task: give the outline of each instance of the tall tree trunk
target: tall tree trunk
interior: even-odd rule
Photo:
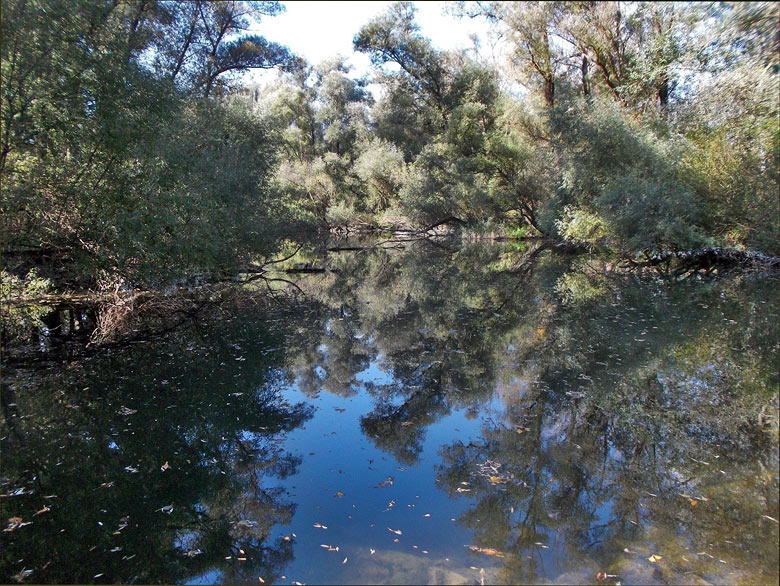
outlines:
[[[669,85],[668,76],[664,75],[660,83],[657,88],[656,92],[658,100],[658,107],[661,112],[665,112],[668,104],[669,94]]]
[[[586,55],[584,53],[582,56],[581,69],[581,75],[582,89],[583,95],[586,99],[590,99],[590,89],[589,85],[588,76],[589,63]]]

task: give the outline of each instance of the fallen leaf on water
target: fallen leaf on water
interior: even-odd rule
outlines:
[[[489,480],[490,483],[495,484],[506,484],[507,480],[501,477],[497,476],[490,476],[488,480]]]
[[[763,515],[762,517],[770,520],[776,523],[780,524],[780,521],[772,517],[767,515]]]
[[[8,527],[3,532],[10,532],[18,528],[31,524],[30,522],[24,523],[22,517],[12,517],[8,519]]]
[[[602,572],[600,572],[596,575],[597,580],[605,580],[611,578],[615,578],[618,576]]]
[[[169,464],[167,460],[161,467],[161,471],[166,471],[168,468],[169,470]]]
[[[319,523],[315,523],[312,525],[316,528],[320,528],[324,530],[328,529],[327,528],[327,526],[325,526]]]
[[[37,515],[42,514],[51,510],[50,508],[45,505],[44,504],[43,508],[35,512],[34,515]]]
[[[430,517],[431,516],[430,513],[427,513],[422,516],[426,517]]]
[[[695,506],[697,505],[697,501],[695,500],[691,500],[690,502],[691,506]]]
[[[467,546],[470,550],[476,552],[484,554],[490,556],[500,557],[504,557],[504,554],[501,552],[491,548],[482,548],[475,546]]]
[[[395,530],[388,527],[387,530],[398,535],[402,535],[402,531],[400,530]]]
[[[265,582],[263,578],[262,577],[258,577],[259,582],[262,584],[266,583]]]
[[[12,576],[12,579],[17,582],[21,583],[26,577],[33,573],[33,570],[22,569],[19,573]]]
[[[255,522],[248,520],[241,520],[235,524],[237,527],[250,528],[255,526],[256,524]]]
[[[635,554],[638,553],[628,548],[624,548],[623,552],[630,554]]]
[[[289,541],[292,539],[288,536],[284,536],[283,539],[285,541]]]
[[[386,481],[384,481],[376,486],[377,487],[382,487],[390,485],[391,487],[393,484],[394,480],[392,476],[388,476]]]
[[[459,487],[458,489],[457,487],[457,492],[459,493],[470,492],[471,490],[472,489],[468,489]]]
[[[171,514],[174,508],[173,505],[166,505],[168,506],[164,506],[157,510],[163,512],[167,514]]]
[[[344,493],[340,491],[338,491],[335,495],[335,496],[340,498],[344,496]]]
[[[346,557],[345,557],[342,563],[342,565],[347,563],[348,558]]]
[[[651,556],[646,559],[652,563],[656,563],[657,561],[662,559],[662,556],[661,556],[653,554]]]
[[[372,548],[370,548],[370,553],[371,555],[375,554],[376,550]]]

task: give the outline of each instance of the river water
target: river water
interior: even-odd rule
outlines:
[[[761,274],[696,275],[677,281],[617,271],[608,262],[535,248],[535,244],[389,241],[365,248],[304,251],[286,265],[322,268],[326,271],[276,274],[295,283],[254,281],[235,296],[151,341],[112,346],[59,360],[3,365],[14,395],[4,398],[0,471],[0,582],[61,583],[435,584],[542,583],[778,583],[778,280]]]

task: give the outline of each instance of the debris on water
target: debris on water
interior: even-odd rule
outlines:
[[[499,557],[504,557],[503,553],[497,550],[490,548],[483,548],[470,545],[466,545],[472,551],[490,556]]]
[[[13,580],[20,583],[28,576],[33,573],[33,570],[22,569],[20,572],[12,576],[11,576]]]
[[[386,480],[376,486],[377,487],[384,487],[389,485],[392,486],[394,481],[393,477],[388,475],[387,480]]]
[[[237,527],[250,528],[255,527],[256,523],[252,521],[244,519],[237,522],[236,525]]]
[[[6,532],[10,532],[22,527],[32,524],[32,522],[23,522],[23,519],[20,517],[12,517],[8,519],[8,526],[2,531]]]

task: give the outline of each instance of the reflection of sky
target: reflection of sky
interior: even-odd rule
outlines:
[[[440,462],[438,449],[456,437],[467,443],[479,436],[482,420],[467,420],[462,412],[454,412],[427,427],[419,463],[412,466],[401,465],[390,455],[377,448],[361,429],[360,419],[375,407],[374,400],[361,384],[360,393],[346,399],[323,391],[314,400],[293,387],[284,393],[289,402],[307,401],[316,408],[315,416],[303,426],[291,432],[282,447],[284,451],[302,456],[303,460],[297,473],[281,483],[299,506],[290,526],[275,526],[270,541],[295,533],[295,560],[283,570],[289,579],[307,583],[336,583],[355,575],[354,564],[360,561],[371,563],[390,553],[424,557],[432,562],[446,558],[462,560],[472,534],[449,520],[465,511],[470,503],[468,498],[452,500],[435,486],[435,465]],[[391,384],[394,379],[379,368],[380,356],[367,368],[356,376],[360,383]],[[339,552],[329,552],[320,545],[339,546]],[[379,487],[392,476],[393,484]],[[381,557],[371,558],[370,547]],[[402,531],[401,536],[390,532],[388,528]],[[329,529],[314,528],[316,522]]]

